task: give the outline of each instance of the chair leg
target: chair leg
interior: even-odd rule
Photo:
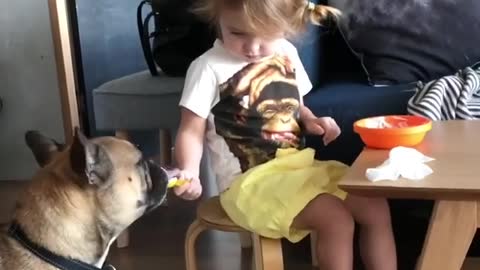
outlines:
[[[284,270],[283,261],[283,256],[281,244],[281,239],[273,239],[262,237],[258,234],[252,233],[253,253],[254,259],[255,270]]]
[[[239,232],[238,235],[240,239],[241,247],[244,248],[251,248],[252,246],[252,240],[251,233],[249,232]]]
[[[128,228],[127,228],[119,235],[116,241],[117,243],[117,247],[120,248],[124,248],[128,246],[129,244],[129,235]],[[127,131],[123,130],[118,130],[116,131],[115,132],[115,136],[121,139],[128,140],[129,140],[129,135]]]
[[[312,266],[317,267],[318,267],[317,247],[317,233],[312,231],[310,234],[311,252],[312,262]]]
[[[129,232],[127,227],[119,236],[118,236],[116,241],[117,243],[117,247],[120,248],[124,248],[128,246],[129,244]]]
[[[197,270],[197,263],[196,258],[195,245],[197,238],[200,234],[201,233],[207,229],[207,227],[199,221],[195,220],[189,227],[186,234],[185,247],[186,270]]]
[[[171,133],[169,130],[165,129],[160,129],[159,132],[160,155],[160,165],[164,166],[167,165],[171,165],[172,161],[172,140]]]

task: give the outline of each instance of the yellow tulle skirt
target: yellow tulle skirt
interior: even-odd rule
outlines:
[[[303,150],[291,149],[279,149],[274,159],[251,169],[236,178],[230,187],[220,195],[220,203],[230,218],[238,225],[249,231],[255,232],[265,237],[277,239],[285,238],[294,243],[301,240],[311,232],[296,229],[291,226],[295,218],[310,201],[319,195],[327,193],[335,196],[341,199],[345,199],[346,193],[337,187],[337,183],[347,170],[348,166],[336,161],[319,161],[314,159],[315,150],[308,148]]]

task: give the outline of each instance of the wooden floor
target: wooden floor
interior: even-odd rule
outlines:
[[[113,248],[108,259],[118,270],[185,270],[183,251],[184,234],[188,226],[193,219],[196,203],[181,201],[171,197],[168,206],[159,208],[150,214],[142,218],[131,227],[131,242],[129,247],[121,249]],[[199,270],[242,270],[251,269],[251,251],[247,249],[242,250],[236,234],[216,232],[207,232],[199,238],[198,245]],[[295,245],[283,243],[286,269],[294,270],[311,270],[309,247],[308,240]],[[0,222],[7,222],[11,212],[17,192],[24,186],[25,182],[16,182],[0,181],[0,195],[2,202],[0,206]],[[480,261],[469,260],[463,270],[479,269]],[[404,270],[414,270],[412,269],[400,269]]]

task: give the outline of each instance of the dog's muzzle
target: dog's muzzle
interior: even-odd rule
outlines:
[[[146,212],[150,211],[161,205],[166,198],[168,187],[168,181],[169,177],[166,171],[161,167],[155,163],[151,159],[146,162],[148,169],[148,173],[151,183],[151,187],[147,191],[147,208]]]

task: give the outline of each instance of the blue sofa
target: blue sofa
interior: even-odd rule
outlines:
[[[326,30],[316,27],[311,27],[306,36],[296,43],[301,58],[314,86],[312,90],[305,98],[305,104],[318,116],[332,116],[342,128],[342,135],[333,143],[327,147],[323,146],[320,138],[307,138],[307,144],[317,150],[317,158],[338,160],[348,164],[352,163],[363,147],[362,143],[357,135],[353,131],[353,122],[364,117],[387,114],[405,114],[408,100],[413,94],[414,85],[400,85],[385,87],[378,87],[370,86],[364,72],[360,62],[344,42],[339,32],[332,30]]]

